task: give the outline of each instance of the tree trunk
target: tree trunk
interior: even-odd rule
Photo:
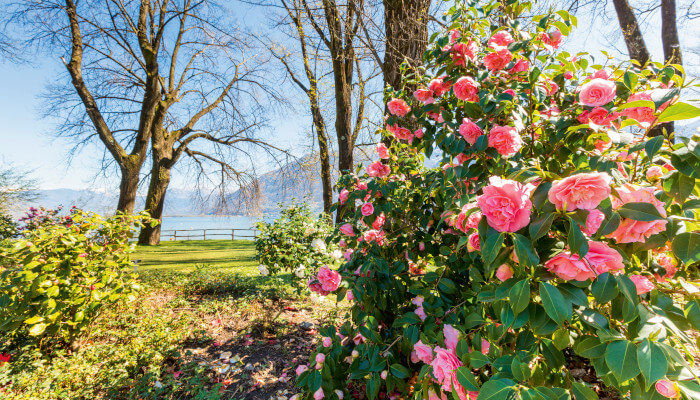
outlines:
[[[620,27],[622,31],[625,42],[630,58],[637,61],[643,66],[650,60],[650,56],[644,41],[644,39],[636,18],[634,11],[627,0],[613,0]]]
[[[149,212],[151,217],[161,222],[166,194],[171,178],[171,170],[173,163],[171,159],[172,154],[164,154],[171,150],[171,146],[165,145],[164,148],[157,149],[158,146],[154,146],[152,159],[153,159],[150,184],[146,199],[145,211]],[[156,245],[160,244],[161,225],[160,223],[154,227],[147,225],[142,228],[139,237],[139,244]]]
[[[321,132],[318,131],[318,124],[317,126],[317,138],[319,146],[319,155],[321,167],[321,179],[323,192],[322,194],[324,207],[323,205],[324,213],[330,213],[333,200],[333,192],[331,176],[331,171],[330,158],[326,134],[325,131]]]
[[[137,165],[131,166],[129,165],[120,167],[121,172],[120,191],[117,207],[117,211],[126,214],[133,214],[140,175],[140,170],[143,163],[137,163]]]
[[[385,35],[385,50],[383,66],[384,74],[384,82],[397,90],[401,89],[401,73],[400,66],[405,60],[412,68],[421,64],[423,54],[427,48],[428,40],[427,18],[431,0],[383,0],[384,7]]]
[[[676,9],[676,4],[675,0],[661,0],[662,30],[662,40],[665,63],[677,64],[682,65],[682,56],[677,28]]]

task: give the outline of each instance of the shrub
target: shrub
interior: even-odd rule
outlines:
[[[9,337],[21,340],[26,338],[57,339],[68,345],[94,320],[104,305],[128,297],[138,286],[130,257],[131,247],[128,241],[133,235],[136,228],[148,220],[144,215],[134,216],[119,215],[109,218],[103,218],[96,214],[74,209],[64,224],[39,225],[23,233],[23,237],[12,242],[10,247],[0,248],[0,306],[4,310],[0,317],[0,332]]]
[[[71,223],[71,214],[78,210],[74,205],[69,211],[67,215],[61,215],[62,208],[64,207],[60,206],[55,209],[51,209],[43,207],[35,208],[37,207],[30,207],[25,215],[18,220],[22,223],[21,230],[31,230],[52,225],[65,225]]]
[[[270,223],[262,221],[256,226],[259,231],[255,241],[257,259],[260,263],[260,271],[262,275],[286,273],[291,274],[294,285],[298,290],[306,288],[309,277],[314,277],[320,268],[327,265],[336,265],[343,255],[341,248],[325,240],[334,229],[329,216],[322,214],[315,217],[307,202],[295,203],[283,209],[279,217]]]
[[[4,214],[0,212],[0,241],[13,238],[18,234],[18,229],[17,225],[10,216]]]
[[[339,268],[343,280],[335,294],[353,300],[350,322],[320,330],[324,340],[297,382],[304,398],[516,399],[579,399],[614,398],[657,399],[665,397],[699,398],[698,372],[693,369],[693,329],[700,329],[700,303],[697,298],[697,265],[700,260],[699,201],[700,156],[697,138],[679,138],[664,130],[660,136],[651,136],[658,123],[699,116],[700,109],[678,100],[685,80],[672,66],[596,63],[591,56],[556,50],[577,21],[565,11],[525,18],[531,3],[495,2],[458,4],[445,15],[449,31],[434,35],[424,60],[425,74],[406,76],[403,87],[388,91],[387,148],[377,146],[382,159],[367,166],[365,174],[345,175],[338,184],[354,210],[347,212],[338,232],[354,250],[352,259]],[[438,168],[426,168],[424,156],[442,160]],[[318,276],[321,285],[330,279]]]

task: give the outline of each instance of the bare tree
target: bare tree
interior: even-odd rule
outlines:
[[[7,213],[13,209],[23,205],[28,202],[35,200],[38,197],[36,180],[32,178],[30,171],[23,171],[10,164],[6,164],[0,167],[0,215]]]
[[[651,59],[649,52],[644,41],[644,39],[633,9],[627,0],[613,0],[618,20],[630,58],[636,61],[643,66]]]

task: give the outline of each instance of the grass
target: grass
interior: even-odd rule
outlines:
[[[139,261],[139,271],[160,271],[167,270],[171,271],[190,272],[194,270],[196,265],[207,265],[213,270],[234,271],[239,274],[249,276],[258,275],[257,264],[254,257],[255,253],[254,242],[245,240],[202,240],[198,241],[168,241],[156,246],[138,246],[132,258]]]

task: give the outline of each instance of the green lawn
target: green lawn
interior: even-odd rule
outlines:
[[[232,241],[228,240],[204,240],[200,241],[166,241],[157,246],[138,246],[132,257],[133,260],[139,260],[138,267],[140,271],[148,270],[153,271],[161,270],[176,271],[192,271],[196,265],[209,265],[214,269],[218,269],[222,271],[235,269],[235,272],[245,275],[258,275],[257,264],[255,260],[255,247],[253,241],[239,240]]]

